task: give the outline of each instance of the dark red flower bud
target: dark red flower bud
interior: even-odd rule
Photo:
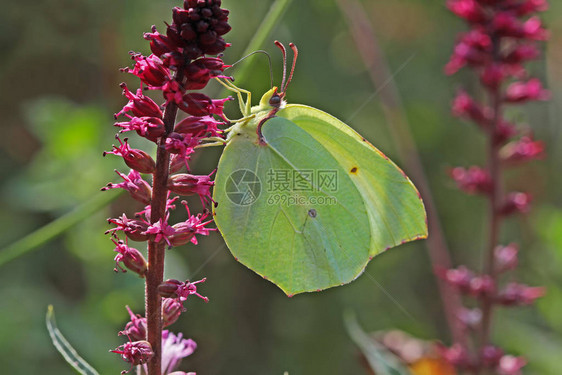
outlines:
[[[495,283],[491,276],[487,275],[482,275],[473,278],[470,282],[469,293],[475,297],[480,297],[480,298],[492,296],[495,293],[496,287]]]
[[[131,117],[129,121],[123,122],[118,122],[113,125],[117,126],[122,128],[121,132],[130,131],[136,131],[139,136],[144,137],[151,141],[156,142],[165,132],[165,128],[162,119],[155,117]]]
[[[535,78],[525,82],[515,82],[507,87],[505,100],[510,103],[517,103],[534,100],[548,100],[550,97],[550,92],[544,89],[540,80]]]
[[[123,331],[119,332],[119,335],[126,335],[131,339],[135,341],[146,340],[147,328],[147,323],[146,318],[142,317],[139,314],[135,315],[129,307],[130,306],[125,306],[130,316],[130,321],[126,325]]]
[[[114,259],[116,263],[116,268],[114,269],[117,273],[120,269],[123,273],[127,271],[118,263],[122,262],[125,267],[129,270],[138,274],[139,276],[144,277],[148,267],[148,264],[143,256],[137,249],[129,247],[125,242],[121,241],[116,241],[112,239],[112,240],[116,246],[114,250],[117,254]]]
[[[462,307],[457,313],[457,317],[462,324],[466,327],[473,329],[477,328],[481,322],[482,318],[482,312],[479,308],[470,309]]]
[[[162,316],[163,326],[166,327],[172,324],[177,321],[177,320],[181,314],[185,310],[181,302],[176,298],[164,298],[162,302]]]
[[[502,65],[498,64],[491,64],[486,66],[482,72],[480,77],[482,84],[490,89],[494,90],[500,87],[501,83],[506,77],[506,73],[505,69]]]
[[[166,298],[178,298],[179,296],[177,293],[178,288],[184,284],[184,283],[178,280],[173,279],[169,279],[161,283],[158,287],[158,291],[161,297]]]
[[[131,341],[124,344],[120,346],[116,349],[110,351],[114,353],[120,354],[122,359],[127,362],[131,364],[131,369],[122,371],[121,374],[128,373],[133,367],[133,366],[145,364],[152,358],[154,354],[151,346],[149,342],[144,340],[140,341]]]
[[[222,60],[218,58],[200,58],[187,65],[185,69],[185,74],[187,81],[185,88],[188,90],[198,90],[204,88],[211,78],[222,77],[222,73],[225,68],[230,66],[224,64]]]
[[[495,262],[496,266],[496,272],[500,272],[499,273],[511,270],[516,268],[518,263],[518,251],[519,249],[517,244],[513,243],[506,246],[497,246],[494,251]]]
[[[136,95],[129,91],[126,84],[124,82],[120,85],[123,89],[123,93],[130,101],[124,106],[122,110],[115,115],[115,118],[122,114],[128,111],[132,112],[134,116],[139,117],[153,117],[162,118],[162,112],[159,106],[150,98],[142,94],[142,90],[138,88]]]
[[[534,141],[530,136],[525,136],[518,140],[505,145],[500,151],[500,156],[503,162],[511,165],[536,159],[542,159],[544,156],[544,143],[541,141]]]
[[[475,194],[477,193],[484,194],[492,192],[492,181],[488,172],[480,167],[473,166],[468,169],[461,167],[456,167],[451,170],[450,174],[457,184],[460,189],[469,194]]]
[[[507,306],[512,306],[516,305],[521,306],[533,304],[535,300],[545,295],[546,289],[543,287],[530,287],[526,285],[513,282],[505,286],[505,288],[499,293],[497,302],[502,305]]]
[[[490,122],[490,118],[489,109],[484,108],[475,102],[465,91],[461,90],[458,93],[453,102],[452,110],[454,115],[459,117],[468,119],[473,121],[484,128],[488,127]]]
[[[188,196],[196,194],[202,197],[210,197],[210,188],[215,184],[210,178],[211,175],[193,175],[184,173],[182,174],[177,174],[169,177],[167,186],[170,191],[180,195]]]
[[[449,284],[460,291],[467,294],[470,290],[470,286],[471,282],[474,277],[474,273],[464,266],[460,266],[455,269],[450,269],[439,271],[437,271],[437,275],[444,280]]]
[[[506,121],[501,120],[497,125],[494,130],[494,142],[499,145],[506,142],[510,138],[517,134],[517,128],[512,124]]]
[[[502,349],[498,347],[492,345],[488,345],[480,349],[480,356],[483,366],[487,368],[492,368],[497,366],[504,353]]]
[[[104,152],[104,156],[107,154],[112,154],[123,157],[124,161],[129,167],[141,173],[154,173],[156,166],[156,164],[152,157],[144,151],[139,149],[131,149],[128,144],[128,140],[126,137],[122,143],[121,138],[116,137],[120,144],[119,148],[113,145],[113,150],[108,152]]]
[[[486,15],[484,11],[481,7],[476,0],[447,0],[447,7],[454,13],[458,16],[466,20],[471,23],[478,23],[482,22],[486,20]]]
[[[115,172],[121,177],[122,177],[124,181],[120,183],[116,184],[110,183],[105,187],[101,189],[103,191],[116,188],[122,188],[127,191],[128,191],[131,197],[145,204],[150,204],[151,200],[152,193],[152,189],[150,185],[143,179],[139,172],[135,170],[131,170],[128,175],[124,175],[124,174],[116,170]]]
[[[453,366],[458,369],[465,369],[471,366],[471,362],[470,358],[469,353],[466,347],[459,343],[455,343],[450,347],[446,347],[442,346],[438,347],[441,357],[446,361]]]
[[[198,116],[189,116],[181,121],[175,125],[174,131],[178,133],[184,134],[188,134],[194,137],[196,137],[209,134],[211,136],[218,136],[218,125],[224,124],[222,123],[224,122],[218,121],[211,116],[200,117]]]
[[[154,54],[146,57],[139,53],[131,52],[132,59],[135,61],[135,65],[133,69],[127,68],[121,70],[132,74],[140,78],[147,85],[155,87],[161,87],[164,83],[170,79],[170,72],[164,65],[161,59]]]
[[[504,215],[508,215],[516,213],[527,213],[530,209],[532,197],[529,193],[519,192],[515,192],[508,194],[502,207],[499,212]]]
[[[105,232],[105,234],[112,233],[114,236],[116,231],[123,231],[129,239],[137,242],[146,241],[150,238],[146,232],[149,225],[146,221],[134,219],[130,219],[124,214],[119,218],[112,218],[108,219],[108,223],[117,225],[116,227]]]
[[[539,57],[540,53],[536,46],[528,44],[525,44],[517,46],[509,53],[503,58],[503,63],[514,64],[519,64],[526,61],[535,59]]]

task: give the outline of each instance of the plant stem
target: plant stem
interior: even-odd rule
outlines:
[[[154,356],[148,363],[148,375],[161,375],[161,347],[162,339],[161,298],[158,292],[158,287],[163,281],[164,269],[165,241],[155,242],[149,239],[148,246],[148,269],[146,274],[145,299],[145,310],[147,321],[147,340],[151,344]],[[167,184],[170,160],[170,154],[164,147],[167,136],[173,131],[178,108],[172,100],[166,107],[164,114],[165,135],[160,138],[157,147],[156,168],[153,177],[150,222],[155,223],[166,217]],[[183,72],[180,68],[174,80],[181,82],[183,78]]]
[[[488,244],[486,250],[486,258],[484,268],[484,273],[490,276],[495,286],[497,279],[494,251],[498,243],[499,234],[502,216],[500,212],[500,206],[503,198],[502,177],[501,165],[499,157],[499,145],[494,136],[497,127],[501,119],[501,93],[498,88],[491,93],[491,99],[494,116],[489,135],[488,156],[488,170],[491,178],[492,186],[492,191],[489,197],[489,212],[490,228]],[[493,301],[489,298],[485,298],[482,303],[482,332],[481,343],[482,347],[489,343],[490,335],[490,329],[493,311]]]
[[[369,72],[373,84],[380,92],[382,106],[387,121],[387,125],[395,145],[406,170],[418,187],[424,200],[428,215],[429,235],[427,241],[428,251],[433,268],[450,269],[452,264],[449,252],[438,216],[438,212],[431,193],[421,160],[411,133],[398,90],[391,80],[392,75],[387,65],[370,22],[366,16],[366,12],[357,0],[338,0],[339,7],[347,16],[349,26],[360,53]],[[466,339],[456,315],[462,305],[458,293],[438,277],[437,281],[444,308],[444,312],[453,340],[457,342],[465,343]]]

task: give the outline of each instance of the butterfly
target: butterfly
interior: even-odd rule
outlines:
[[[304,292],[318,291],[350,282],[359,276],[373,257],[389,248],[428,236],[425,209],[419,193],[408,177],[391,160],[345,123],[325,112],[306,105],[286,103],[285,94],[293,75],[298,51],[294,44],[289,44],[294,53],[291,72],[286,80],[286,49],[280,42],[275,43],[283,51],[284,71],[280,88],[274,87],[264,94],[257,106],[251,106],[251,93],[237,87],[227,80],[220,81],[237,95],[243,117],[226,130],[226,144],[219,161],[212,199],[217,203],[213,210],[215,222],[233,256],[240,262],[280,288],[289,296]]]

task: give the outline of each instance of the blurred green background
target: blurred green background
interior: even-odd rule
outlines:
[[[116,158],[100,156],[114,141],[113,115],[124,103],[118,84],[125,80],[134,88],[138,83],[117,69],[131,64],[127,51],[149,52],[142,33],[171,19],[171,7],[181,2],[164,0],[42,0],[31,2],[5,0],[0,13],[0,111],[1,115],[0,160],[0,249],[99,194],[99,188],[117,179],[112,169],[127,170]],[[185,246],[168,252],[166,276],[180,279],[208,277],[200,292],[212,299],[208,305],[194,298],[187,303],[188,312],[171,329],[196,340],[200,347],[181,367],[202,375],[229,374],[349,374],[363,374],[356,349],[343,328],[342,313],[353,309],[366,330],[402,329],[421,338],[449,340],[437,289],[423,241],[402,246],[377,257],[360,278],[346,286],[291,298],[235,261],[217,233],[200,240],[201,246]],[[115,274],[111,241],[105,235],[107,217],[138,211],[139,206],[123,195],[114,202],[53,241],[0,267],[0,374],[72,374],[50,342],[44,322],[47,305],[54,304],[60,329],[81,354],[103,374],[118,374],[126,365],[108,351],[125,341],[116,334],[128,320],[124,305],[143,313],[143,281],[129,274]],[[465,30],[465,25],[447,11],[442,0],[365,0],[364,5],[393,72],[413,56],[410,62],[394,77],[426,169],[455,263],[479,267],[486,233],[484,200],[459,193],[445,174],[449,167],[483,162],[485,139],[475,128],[452,117],[449,106],[457,87],[477,88],[472,75],[465,73],[446,78],[441,71],[451,52],[456,33]],[[560,107],[562,100],[562,2],[554,0],[544,17],[553,35],[542,60],[532,64],[531,71],[546,81],[553,94],[552,101],[520,107],[509,116],[531,124],[537,138],[546,142],[549,157],[507,174],[508,187],[532,192],[536,200],[531,214],[507,221],[501,240],[519,242],[523,251],[517,278],[532,285],[546,285],[549,293],[535,307],[501,311],[495,318],[495,341],[514,353],[528,356],[530,363],[524,374],[562,374],[562,223]],[[377,97],[357,111],[374,90],[354,43],[344,16],[334,0],[294,1],[263,47],[272,53],[276,83],[280,80],[280,55],[272,43],[274,39],[298,44],[301,54],[288,100],[308,104],[330,112],[344,121],[353,116],[350,124],[401,166]],[[232,31],[226,39],[234,45],[225,52],[225,62],[237,61],[273,1],[223,0],[223,6],[231,10]],[[264,57],[254,57],[251,75],[236,83],[260,95],[269,87],[268,69]],[[219,149],[205,151],[197,159],[195,173],[209,173],[218,162]],[[221,89],[213,83],[207,92],[215,96]],[[236,105],[231,103],[227,113],[236,118]]]

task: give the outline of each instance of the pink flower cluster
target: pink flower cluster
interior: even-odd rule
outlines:
[[[101,190],[124,189],[134,199],[146,206],[131,219],[125,214],[107,221],[115,226],[106,233],[111,235],[114,244],[116,271],[131,271],[148,280],[152,268],[159,267],[163,271],[163,264],[149,264],[141,251],[128,245],[128,241],[148,242],[149,248],[156,246],[171,248],[189,243],[197,244],[197,235],[207,235],[215,229],[207,227],[212,223],[207,206],[212,201],[210,189],[214,184],[210,175],[190,175],[189,161],[196,148],[211,137],[223,137],[219,128],[228,122],[222,110],[227,99],[212,99],[202,93],[193,91],[203,89],[212,78],[221,77],[228,66],[223,63],[220,54],[229,46],[222,37],[230,30],[227,10],[221,8],[221,0],[185,0],[182,7],[173,7],[173,22],[168,25],[165,34],[160,34],[155,27],[143,37],[150,42],[151,55],[145,56],[139,53],[131,53],[134,66],[120,70],[140,78],[140,88],[131,91],[125,83],[120,84],[127,102],[115,117],[119,133],[116,137],[119,143],[103,155],[111,154],[121,157],[130,170],[127,174],[116,171],[123,181],[109,184]],[[146,373],[150,373],[148,363],[155,355],[149,342],[151,325],[144,317],[135,314],[127,307],[131,319],[120,334],[128,336],[129,341],[114,351],[133,366],[141,365]],[[154,296],[161,299],[161,326],[165,327],[173,324],[184,310],[183,304],[189,295],[194,294],[208,301],[197,292],[196,282],[176,282],[174,292],[170,288],[172,281],[168,280],[161,287],[169,292]],[[182,358],[193,353],[196,343],[166,331],[162,331],[161,365],[163,374],[170,374]],[[176,209],[177,196],[170,198],[172,193],[182,196],[199,196],[203,207],[202,213],[192,215],[186,201],[181,201],[188,219],[174,224],[169,222],[171,211]],[[132,147],[128,138],[121,138],[119,134],[132,132],[156,144],[159,156],[155,159],[147,152]],[[154,91],[162,91],[162,105],[146,94]],[[186,113],[182,120],[175,122],[177,109]],[[163,176],[165,181],[156,187],[158,179]],[[152,175],[152,183],[142,175]],[[157,207],[165,207],[162,212]]]
[[[453,74],[467,66],[475,71],[485,92],[486,102],[479,102],[463,89],[459,91],[452,104],[453,115],[476,124],[488,136],[490,151],[487,167],[472,166],[451,168],[450,175],[464,193],[482,195],[490,201],[491,213],[491,244],[487,269],[482,273],[476,273],[463,266],[447,270],[437,270],[437,274],[460,293],[475,300],[478,307],[472,309],[462,308],[458,313],[458,318],[466,333],[465,342],[456,342],[450,347],[442,347],[443,357],[459,370],[477,373],[490,371],[504,375],[519,375],[526,362],[523,358],[505,354],[503,350],[488,343],[492,309],[496,306],[522,306],[531,304],[546,292],[543,287],[532,287],[516,282],[502,283],[501,276],[517,267],[519,247],[515,244],[503,246],[495,243],[501,220],[509,215],[529,212],[532,198],[528,192],[504,192],[501,177],[502,169],[544,157],[544,143],[533,139],[532,135],[521,130],[504,116],[504,107],[550,98],[550,94],[543,86],[539,79],[531,77],[524,64],[541,56],[537,43],[547,39],[549,35],[537,13],[548,8],[547,0],[447,0],[447,7],[455,14],[466,21],[471,30],[460,35],[450,59],[445,68],[446,74]],[[470,344],[471,336],[480,338]]]

